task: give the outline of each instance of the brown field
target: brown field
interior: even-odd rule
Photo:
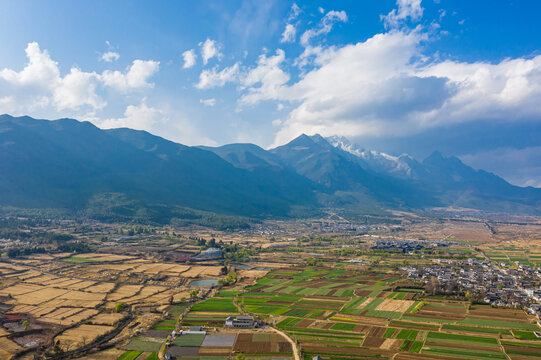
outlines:
[[[13,354],[18,351],[22,349],[22,347],[10,340],[5,337],[0,337],[0,359],[10,359]]]
[[[124,350],[114,349],[109,349],[107,350],[95,353],[85,355],[85,359],[88,360],[116,360],[125,352]]]
[[[403,340],[399,339],[384,339],[384,341],[380,347],[381,349],[392,350],[398,350],[398,349],[403,342]]]
[[[469,317],[481,318],[492,319],[497,318],[502,320],[515,321],[522,321],[529,322],[530,319],[524,311],[515,309],[508,309],[492,308],[491,306],[483,305],[475,305],[470,308],[469,313]]]
[[[271,341],[253,341],[252,334],[246,334],[242,333],[238,335],[233,348],[237,352],[253,353],[258,352],[292,352],[291,344],[284,339],[280,336],[276,334],[271,334]]]
[[[96,284],[91,286],[87,288],[85,288],[85,291],[91,292],[106,293],[110,291],[114,288],[115,284],[113,283],[98,283]]]
[[[469,344],[463,344],[455,343],[443,342],[429,341],[425,343],[425,345],[428,349],[430,346],[439,346],[471,350],[490,351],[494,351],[495,349],[494,347],[486,346],[473,345]]]
[[[68,329],[60,335],[55,338],[55,341],[60,340],[61,344],[69,346],[69,348],[73,349],[82,345],[85,343],[89,343],[97,337],[105,334],[114,328],[110,326],[94,325],[90,325],[84,324],[77,327]]]
[[[16,284],[18,285],[9,286],[5,288],[0,290],[0,296],[6,296],[11,295],[13,296],[25,294],[42,289],[44,288],[42,287],[37,285],[25,284]]]
[[[113,325],[125,316],[123,314],[115,313],[101,313],[90,318],[90,321],[94,324],[104,325],[108,325],[112,326]]]
[[[382,337],[386,330],[386,328],[382,327],[374,327],[372,328],[371,328],[368,334],[368,336],[373,337]]]
[[[364,340],[362,344],[363,346],[368,347],[378,348],[379,347],[385,342],[385,339],[381,337],[379,337],[367,336]]]
[[[113,292],[107,296],[107,300],[114,301],[116,301],[127,298],[132,297],[141,290],[143,286],[139,285],[122,285]]]
[[[203,356],[222,356],[227,357],[231,352],[231,347],[200,347],[199,350],[198,355]]]
[[[191,266],[190,269],[183,273],[182,274],[183,277],[192,278],[207,276],[216,276],[220,275],[221,270],[219,266]]]
[[[41,317],[40,320],[44,321],[58,324],[63,325],[69,325],[77,323],[99,313],[99,311],[94,309],[74,308],[58,308],[57,310]]]
[[[381,304],[377,306],[376,310],[387,311],[404,312],[408,310],[410,306],[414,303],[414,301],[408,300],[385,299]]]
[[[63,289],[59,289],[48,287],[43,287],[40,289],[32,292],[19,295],[15,295],[14,297],[17,301],[17,303],[21,304],[34,305],[38,305],[49,301],[65,294],[70,291]]]

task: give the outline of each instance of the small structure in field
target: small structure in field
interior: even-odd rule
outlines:
[[[238,316],[234,318],[230,316],[226,319],[225,324],[225,326],[229,328],[254,328],[255,324],[256,324],[253,317],[251,316]]]

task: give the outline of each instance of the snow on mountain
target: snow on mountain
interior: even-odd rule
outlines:
[[[416,162],[417,161],[407,154],[403,154],[397,157],[381,152],[365,149],[357,144],[353,143],[344,137],[333,136],[325,138],[329,143],[335,147],[347,152],[361,159],[367,167],[377,172],[389,173],[394,176],[410,178],[416,176],[414,169]]]

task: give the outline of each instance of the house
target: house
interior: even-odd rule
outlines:
[[[225,326],[231,328],[253,328],[255,324],[254,318],[251,316],[238,316],[234,318],[230,316],[226,319],[225,324]]]
[[[311,359],[314,360],[323,360],[322,357],[318,356],[315,356]]]

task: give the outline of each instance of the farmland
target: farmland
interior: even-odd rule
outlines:
[[[541,342],[536,332],[540,330],[535,317],[525,311],[523,289],[539,287],[540,281],[535,268],[540,257],[541,242],[537,235],[538,224],[525,225],[519,240],[514,225],[478,222],[421,221],[403,218],[400,223],[367,225],[362,234],[342,233],[313,233],[318,224],[280,222],[259,224],[243,232],[218,232],[208,229],[178,229],[155,228],[137,235],[127,235],[121,225],[98,225],[81,233],[73,224],[54,231],[70,231],[80,240],[90,243],[91,249],[80,253],[53,251],[11,258],[0,257],[0,358],[34,356],[41,345],[50,357],[57,352],[73,352],[73,357],[104,360],[129,359],[157,359],[162,348],[179,359],[233,359],[241,353],[251,359],[293,359],[293,342],[306,360],[317,354],[324,359],[439,359],[452,358],[475,359],[532,359],[538,357]],[[239,315],[251,315],[262,322],[259,329],[232,329],[224,327],[225,318]],[[194,262],[194,257],[209,239],[226,252],[225,258]],[[189,331],[191,326],[202,326],[207,333],[178,336],[164,347],[173,330]],[[189,286],[193,280],[223,280],[212,288]],[[393,245],[393,238],[419,238],[395,243],[416,248],[410,251]],[[475,283],[497,297],[487,304],[488,293],[475,292]],[[469,280],[463,283],[445,283],[445,277]],[[261,235],[261,228],[271,232],[281,228],[273,236]],[[111,347],[102,350],[102,342]]]

